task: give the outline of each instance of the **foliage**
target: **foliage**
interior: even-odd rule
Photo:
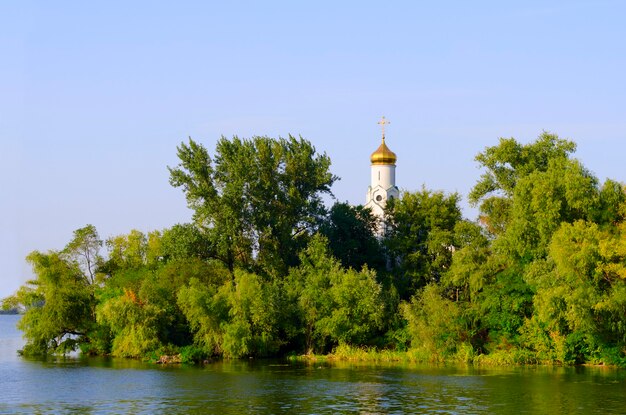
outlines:
[[[89,284],[94,284],[96,281],[96,270],[102,259],[99,252],[102,243],[94,225],[86,225],[85,227],[75,230],[73,239],[69,242],[61,253],[65,260],[71,263],[78,268]]]
[[[554,233],[563,222],[571,223],[577,220],[586,220],[592,218],[597,207],[598,193],[597,181],[577,160],[568,160],[557,163],[550,163],[546,171],[532,173],[519,180],[511,207],[510,220],[500,246],[507,253],[523,261],[530,261],[537,258],[544,258],[547,254],[547,248]]]
[[[353,344],[362,344],[368,340],[382,327],[383,305],[381,294],[381,287],[376,280],[376,274],[366,268],[359,272],[353,269],[343,269],[339,261],[331,256],[328,249],[327,241],[324,237],[316,235],[301,255],[301,265],[291,272],[289,281],[298,299],[299,313],[303,323],[306,348],[308,352],[325,350],[334,345],[346,343]]]
[[[329,172],[330,160],[304,139],[220,139],[214,157],[192,139],[178,148],[180,165],[169,170],[172,185],[182,187],[194,212],[194,222],[147,233],[135,230],[108,238],[104,244],[91,224],[77,230],[62,251],[33,252],[27,257],[36,277],[2,302],[2,307],[25,311],[19,324],[26,338],[24,354],[66,353],[79,348],[83,353],[141,358],[163,362],[198,362],[215,357],[233,358],[304,354],[311,362],[319,359],[418,362],[460,362],[481,365],[508,364],[626,364],[626,195],[623,184],[608,179],[602,184],[577,160],[572,158],[575,143],[544,132],[534,143],[522,144],[510,137],[476,156],[485,171],[470,194],[470,201],[481,208],[478,222],[462,219],[458,195],[428,190],[404,192],[401,199],[389,201],[386,216],[389,233],[382,241],[374,236],[376,221],[368,209],[337,203],[327,212],[321,198],[337,178]]]
[[[141,357],[146,353],[157,348],[161,345],[158,335],[157,323],[163,314],[163,310],[140,299],[134,291],[125,289],[123,294],[107,301],[98,310],[97,316],[98,322],[109,327],[113,337],[111,353],[113,356],[128,357]]]
[[[599,226],[590,222],[578,221],[572,224],[564,223],[554,235],[549,247],[549,257],[541,266],[537,266],[529,276],[532,283],[537,286],[537,292],[534,299],[535,319],[551,337],[551,346],[556,360],[564,362],[577,363],[598,358],[602,353],[602,345],[609,346],[624,344],[626,321],[626,282],[622,276],[626,258],[623,251],[615,251],[607,246],[623,243],[621,233],[611,234],[601,230]]]
[[[388,248],[390,257],[395,264],[395,283],[401,298],[408,299],[421,287],[429,283],[438,282],[450,266],[452,261],[452,254],[455,248],[454,228],[461,219],[458,193],[447,195],[440,191],[436,192],[423,189],[418,192],[404,192],[399,200],[395,200],[390,203],[388,209],[388,216],[390,231],[385,243]]]
[[[198,279],[192,278],[188,285],[180,288],[177,297],[177,303],[181,311],[187,320],[190,328],[193,334],[194,342],[207,356],[222,354],[223,334],[221,323],[227,320],[228,316],[228,300],[222,293],[218,293],[218,287],[211,285],[204,285]]]
[[[128,234],[109,238],[106,242],[109,254],[109,261],[110,267],[128,269],[132,269],[139,268],[146,265],[147,257],[148,239],[143,233],[137,230],[133,230]]]
[[[229,318],[223,326],[225,331],[223,348],[225,357],[258,356],[267,356],[277,351],[281,343],[278,337],[278,323],[277,319],[279,307],[277,286],[273,284],[264,284],[262,279],[258,275],[238,270],[235,274],[235,280],[222,288],[226,292],[230,309]]]
[[[326,237],[333,256],[339,260],[344,267],[359,270],[366,265],[370,268],[380,270],[384,269],[386,261],[381,245],[374,234],[377,227],[377,219],[372,215],[371,210],[362,206],[351,206],[346,203],[334,203],[326,219],[320,226],[320,233]]]
[[[64,353],[75,349],[79,343],[89,343],[90,330],[94,329],[96,304],[94,294],[96,275],[96,265],[99,261],[99,247],[101,243],[93,226],[89,225],[74,232],[74,237],[61,252],[51,251],[44,253],[33,251],[27,258],[36,276],[35,280],[30,281],[17,292],[14,302],[26,306],[26,313],[18,324],[27,339],[24,354],[33,354]]]
[[[235,137],[230,141],[223,137],[217,143],[214,159],[210,157],[208,151],[201,145],[190,139],[188,144],[181,144],[178,148],[179,166],[170,170],[170,183],[176,187],[182,187],[185,192],[189,206],[193,210],[196,224],[204,230],[215,249],[215,257],[223,261],[232,272],[236,266],[250,269],[254,264],[259,269],[272,274],[285,275],[289,266],[295,264],[298,250],[305,244],[307,233],[324,212],[321,194],[330,192],[330,187],[337,178],[329,172],[330,160],[326,155],[317,155],[315,149],[306,139],[291,137],[276,139],[265,137],[254,137],[248,140]]]
[[[513,196],[519,180],[531,174],[545,172],[551,163],[567,160],[570,154],[575,151],[576,145],[570,141],[562,139],[555,135],[545,132],[534,142],[526,145],[519,144],[514,138],[501,138],[498,145],[487,148],[476,156],[476,161],[487,170],[482,174],[480,179],[469,194],[469,202],[480,205],[481,220],[492,234],[499,234],[504,230],[509,219],[509,212]]]
[[[207,260],[214,256],[214,250],[207,235],[201,231],[198,227],[192,224],[177,224],[172,227],[164,231],[161,238],[161,248],[163,260],[167,261],[172,260],[186,260],[192,258]]]
[[[426,286],[412,298],[410,302],[406,302],[401,305],[401,311],[408,324],[408,330],[411,337],[411,347],[422,351],[431,356],[433,360],[439,361],[451,356],[455,353],[466,335],[461,320],[461,310],[458,303],[442,296],[443,291],[439,285],[433,283]]]
[[[189,285],[179,291],[178,304],[189,322],[194,335],[195,344],[208,356],[221,354],[225,357],[266,356],[276,352],[281,342],[277,335],[278,321],[277,323],[278,308],[276,302],[278,294],[275,286],[264,283],[257,275],[240,270],[236,270],[234,281],[228,281],[222,286],[203,285],[196,279],[191,280]]]

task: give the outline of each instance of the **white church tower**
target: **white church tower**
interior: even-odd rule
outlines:
[[[370,208],[373,214],[379,218],[380,222],[378,233],[381,237],[385,235],[384,216],[384,210],[387,200],[399,197],[399,190],[395,183],[396,154],[391,151],[385,144],[385,125],[391,123],[383,117],[378,123],[382,126],[382,142],[376,151],[371,154],[371,182],[367,194],[365,207]]]

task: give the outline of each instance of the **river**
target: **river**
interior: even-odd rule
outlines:
[[[626,371],[608,368],[517,367],[505,368],[352,365],[348,364],[322,365],[293,364],[274,360],[241,360],[220,362],[200,367],[163,367],[131,360],[102,358],[71,358],[42,361],[20,358],[16,352],[22,345],[21,333],[14,327],[20,317],[0,315],[0,414],[272,414],[318,414],[345,413],[378,414],[431,413],[446,414],[596,414],[626,413]]]

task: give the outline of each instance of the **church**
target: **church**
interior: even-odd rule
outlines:
[[[365,208],[370,208],[374,216],[379,217],[381,224],[377,233],[380,238],[385,235],[384,217],[384,210],[387,200],[391,200],[399,197],[399,190],[395,183],[395,171],[397,158],[396,154],[389,149],[385,142],[385,125],[391,123],[383,117],[378,123],[382,126],[382,141],[380,145],[372,154],[370,158],[371,164],[371,181],[367,191]]]

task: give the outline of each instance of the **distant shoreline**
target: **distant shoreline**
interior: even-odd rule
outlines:
[[[15,315],[19,314],[19,311],[16,309],[12,309],[10,310],[0,310],[0,315]]]

